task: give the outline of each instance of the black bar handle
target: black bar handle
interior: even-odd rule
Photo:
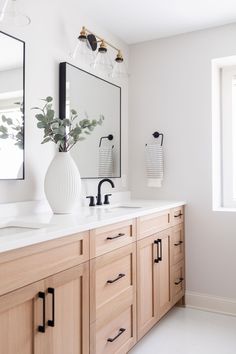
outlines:
[[[184,243],[183,242],[183,241],[180,240],[180,241],[174,244],[174,246],[178,246]]]
[[[182,216],[183,214],[181,211],[178,215],[174,215],[175,218],[178,218]]]
[[[162,261],[162,254],[163,256],[162,247],[162,239],[158,239],[158,243],[160,244],[160,252],[159,261]]]
[[[48,326],[53,327],[55,327],[55,289],[50,287],[48,289],[48,294],[51,294],[52,296],[52,319],[50,320],[48,320]]]
[[[158,258],[154,259],[154,263],[159,263],[159,241],[158,240],[154,240],[154,244],[158,245],[157,246],[157,257]]]
[[[127,330],[123,328],[121,328],[120,327],[119,332],[114,338],[109,338],[108,337],[107,342],[113,342],[121,335]]]
[[[184,278],[180,277],[178,281],[175,281],[175,285],[179,285],[182,281],[183,283]]]
[[[42,333],[45,333],[46,329],[46,312],[45,314],[46,310],[46,297],[44,292],[39,292],[38,295],[39,298],[43,300],[43,324],[38,326],[38,331]]]
[[[110,284],[111,284],[121,279],[121,278],[125,277],[125,274],[121,273],[120,273],[117,278],[116,278],[112,280],[108,280],[107,283]]]
[[[107,237],[107,240],[112,240],[125,236],[125,233],[120,233],[116,236],[112,237]]]

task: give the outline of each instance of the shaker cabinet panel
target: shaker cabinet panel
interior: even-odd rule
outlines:
[[[43,343],[43,339],[44,333],[39,333],[39,326],[43,326],[43,319],[41,315],[43,307],[43,300],[39,298],[39,293],[43,294],[44,288],[43,282],[38,282],[8,294],[0,297],[0,354],[38,354],[45,353],[45,347]]]
[[[48,354],[85,354],[89,353],[89,266],[87,262],[83,264],[60,273],[55,275],[45,280],[45,286],[47,294],[47,324],[48,322],[47,332]]]
[[[142,240],[137,242],[137,307],[138,329],[138,339],[140,339],[156,322],[158,318],[158,299],[157,295],[158,281],[158,272],[157,263],[154,262],[157,256],[157,248],[155,242],[157,238],[157,234]]]

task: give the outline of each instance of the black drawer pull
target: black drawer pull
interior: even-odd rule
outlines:
[[[53,327],[55,327],[55,289],[53,288],[48,288],[48,294],[51,294],[52,296],[52,319],[50,320],[48,320],[48,326]]]
[[[180,277],[178,281],[175,281],[175,285],[179,285],[182,281],[183,283],[184,278],[181,277],[181,279]]]
[[[157,245],[157,258],[154,259],[154,263],[159,263],[159,240],[154,240],[154,244]]]
[[[120,327],[119,332],[114,338],[108,338],[107,341],[109,342],[113,342],[121,335],[127,330],[123,328],[121,328]]]
[[[174,246],[178,246],[184,243],[182,242],[184,241],[179,241],[179,242],[174,244]]]
[[[107,283],[110,284],[111,284],[119,280],[124,277],[125,277],[125,274],[121,273],[120,273],[117,278],[116,278],[113,280],[108,280]]]
[[[112,237],[107,237],[107,240],[112,240],[125,236],[125,233],[120,233],[116,236]]]
[[[179,217],[183,216],[183,213],[180,212],[178,215],[174,215],[175,218],[179,218]]]
[[[158,241],[160,245],[160,252],[159,261],[162,261],[162,253],[163,255],[162,248],[162,239],[158,239]]]
[[[38,326],[38,331],[42,333],[45,333],[46,327],[46,317],[45,313],[46,309],[46,300],[45,293],[43,292],[39,292],[38,295],[39,298],[43,300],[43,324]]]

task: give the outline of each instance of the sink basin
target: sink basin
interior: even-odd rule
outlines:
[[[34,230],[36,230],[48,227],[48,224],[37,223],[32,222],[16,221],[8,221],[10,222],[0,224],[0,236],[4,236],[11,235],[24,232],[28,232]]]
[[[130,210],[134,210],[142,208],[141,206],[133,205],[119,205],[115,204],[117,205],[104,205],[97,208],[99,208],[106,211],[116,211],[124,209]]]

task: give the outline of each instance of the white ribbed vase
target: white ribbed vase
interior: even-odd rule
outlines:
[[[79,201],[81,189],[81,179],[79,171],[74,161],[69,152],[58,152],[50,164],[45,177],[44,188],[47,199],[52,210],[56,214],[65,214],[72,213]]]

